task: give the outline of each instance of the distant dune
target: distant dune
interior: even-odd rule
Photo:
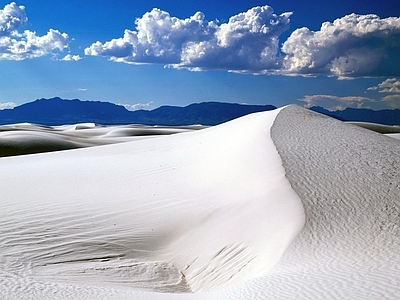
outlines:
[[[12,137],[21,129],[20,142],[32,143],[33,138],[70,143],[76,148],[101,144],[90,148],[0,158],[0,220],[0,298],[5,299],[397,299],[400,292],[400,199],[400,140],[330,118],[297,106],[289,106],[281,109],[253,114],[213,127],[201,130],[160,128],[102,127],[91,124],[56,128],[19,124],[8,131]],[[127,140],[137,130],[152,134],[152,138]],[[154,134],[178,133],[164,136]]]
[[[119,143],[159,136],[202,129],[207,127],[198,125],[192,126],[177,126],[173,127],[159,126],[125,125],[104,126],[92,123],[58,126],[48,126],[26,123],[14,124],[0,126],[0,157],[56,151]]]
[[[393,134],[400,133],[400,126],[391,126],[373,123],[367,122],[348,122],[348,123],[361,127],[380,133],[385,134]]]

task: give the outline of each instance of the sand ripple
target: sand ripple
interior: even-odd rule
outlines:
[[[213,128],[197,132],[144,141],[39,155],[0,159],[0,219],[0,299],[281,299],[400,299],[400,141],[359,127],[341,122],[296,106],[289,106],[281,110],[257,114]],[[92,130],[100,137],[105,138],[103,129],[87,124],[80,129],[64,127],[63,131],[84,136]],[[114,134],[128,134],[125,127]]]
[[[360,128],[343,123],[295,106],[290,106],[281,111],[272,128],[272,137],[284,162],[287,176],[292,186],[302,199],[306,213],[306,225],[277,268],[273,272],[269,278],[272,285],[278,281],[285,281],[285,289],[276,299],[397,299],[400,293],[400,197],[400,144],[397,140]]]
[[[2,195],[0,206],[0,268],[4,275],[0,280],[0,295],[12,299],[28,297],[40,299],[56,295],[60,298],[69,291],[72,298],[98,298],[99,291],[108,296],[116,291],[130,291],[132,297],[143,295],[138,289],[147,290],[147,297],[185,297],[180,294],[191,292],[199,296],[222,288],[239,284],[271,269],[302,228],[304,221],[304,213],[300,199],[287,182],[279,155],[270,137],[269,131],[279,110],[249,116],[208,129],[131,142],[72,150],[1,158],[0,171],[0,188]],[[92,134],[93,138],[104,136],[103,127],[87,126],[81,129],[62,129],[76,141],[78,135]],[[83,285],[90,295],[81,295]],[[40,134],[47,129],[37,128]]]

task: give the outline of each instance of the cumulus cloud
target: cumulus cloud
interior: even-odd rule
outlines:
[[[143,109],[147,109],[147,110],[152,108],[153,102],[153,101],[146,103],[126,104],[118,104],[125,107],[126,109],[131,111]]]
[[[343,110],[348,107],[358,108],[362,108],[367,107],[367,104],[371,102],[375,102],[375,100],[370,98],[357,96],[348,96],[342,97],[331,95],[305,95],[300,101],[306,102],[305,106],[308,107],[316,106],[320,106],[332,111],[337,110]]]
[[[179,63],[183,45],[189,41],[201,41],[211,38],[216,26],[213,22],[206,22],[202,13],[198,12],[191,17],[183,20],[175,17],[171,17],[169,13],[156,8],[144,14],[142,18],[135,19],[136,31],[126,29],[122,38],[114,39],[105,43],[97,42],[85,49],[85,54],[95,56],[105,56],[114,61],[129,63]]]
[[[388,105],[393,108],[400,108],[400,80],[399,80],[395,78],[390,78],[385,80],[376,86],[374,86],[367,89],[370,90],[374,90],[380,92],[378,93],[382,93],[391,94],[385,96],[381,98],[381,102],[382,102]]]
[[[279,35],[288,29],[290,13],[284,13],[280,15],[275,15],[271,7],[267,6],[253,8],[245,12],[231,17],[227,23],[220,24],[216,21],[206,21],[203,13],[199,12],[186,19],[173,18],[169,13],[156,8],[135,20],[136,30],[125,29],[123,37],[102,43],[98,41],[84,50],[86,55],[110,57],[108,58],[113,61],[136,64],[145,63],[160,63],[177,68],[188,68],[193,70],[210,69],[223,69],[241,71],[258,72],[269,69],[279,69],[281,60],[278,56],[279,48]]]
[[[307,28],[301,28],[294,31],[283,45],[282,50],[285,55],[283,72],[291,74],[324,74],[345,77],[395,75],[400,75],[400,59],[398,53],[400,53],[400,18],[396,17],[381,19],[376,15],[362,15],[352,14],[336,20],[332,23],[328,22],[323,23],[319,31],[312,31]]]
[[[181,58],[181,62],[174,67],[189,67],[209,69],[215,68],[239,71],[258,72],[266,70],[274,70],[279,69],[281,60],[278,56],[279,46],[279,37],[289,26],[291,12],[278,15],[274,14],[272,7],[266,6],[262,7],[255,7],[244,13],[239,14],[230,18],[228,23],[221,24],[215,32],[212,39],[199,42],[191,41],[185,44],[182,50]]]
[[[26,23],[28,19],[27,19],[24,6],[17,6],[15,2],[6,5],[0,12],[0,36],[6,36],[13,35],[17,33],[17,29]]]
[[[370,90],[376,90],[381,93],[400,93],[400,80],[399,80],[395,78],[389,78],[384,81],[376,86],[374,86],[367,89]]]
[[[330,22],[324,22],[319,31],[312,31],[305,27],[294,30],[280,49],[279,38],[283,32],[289,28],[291,12],[276,14],[270,6],[257,6],[231,17],[228,22],[206,21],[204,14],[199,11],[187,19],[179,19],[166,12],[156,8],[135,20],[136,30],[125,29],[123,37],[104,42],[97,41],[84,50],[86,55],[107,57],[113,61],[135,64],[150,63],[159,63],[176,68],[185,68],[195,71],[211,69],[220,69],[238,72],[313,76],[321,74],[346,79],[364,76],[400,76],[400,17],[381,18],[374,14],[364,15],[351,14]]]
[[[78,55],[74,55],[68,54],[60,60],[65,61],[78,61],[82,59],[83,58]]]
[[[68,35],[53,29],[49,29],[47,34],[42,36],[37,36],[35,32],[27,30],[20,32],[20,29],[28,20],[25,13],[25,6],[17,6],[15,2],[11,3],[6,5],[0,12],[0,59],[7,60],[21,60],[38,57],[53,53],[55,51],[62,51],[68,47]]]
[[[17,106],[17,104],[13,102],[7,102],[3,103],[0,103],[0,110],[9,109],[11,109]]]

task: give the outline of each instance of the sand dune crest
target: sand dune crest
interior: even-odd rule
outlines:
[[[342,299],[346,298],[359,299],[396,299],[400,292],[400,250],[400,141],[323,116],[296,106],[290,106],[281,111],[272,128],[272,137],[284,162],[287,176],[292,186],[302,199],[306,214],[306,225],[271,276],[272,285],[280,278],[285,279],[288,288],[280,295],[273,294],[275,299]]]
[[[84,282],[90,286],[103,285],[122,288],[140,288],[174,293],[208,291],[239,283],[265,272],[273,266],[300,230],[304,221],[304,213],[300,200],[286,179],[282,163],[269,135],[269,130],[278,111],[256,114],[204,130],[119,144],[26,156],[2,158],[0,168],[0,187],[3,197],[0,208],[3,225],[0,229],[1,259],[2,269],[16,278],[26,277],[39,283],[50,282],[69,284]],[[7,282],[3,282],[0,295],[10,293]]]
[[[358,299],[398,299],[400,279],[400,141],[365,129],[341,122],[296,106],[290,106],[279,110],[251,115],[210,129],[135,142],[29,156],[2,158],[0,166],[0,189],[2,193],[0,204],[0,297],[7,299],[33,298],[38,299],[71,299]]]

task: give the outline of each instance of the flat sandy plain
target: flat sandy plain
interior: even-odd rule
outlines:
[[[4,157],[0,158],[0,299],[398,299],[400,295],[400,140],[350,124],[344,123],[297,106],[289,106],[277,110],[253,114],[210,128],[150,128],[138,126],[112,127],[83,124],[53,128],[20,123],[1,128],[0,137]]]

